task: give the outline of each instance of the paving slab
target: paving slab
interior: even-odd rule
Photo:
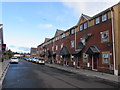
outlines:
[[[88,76],[92,77],[101,78],[102,79],[111,81],[116,83],[120,83],[120,76],[116,76],[112,74],[109,74],[101,72],[89,70],[78,68],[80,69],[77,69],[73,67],[64,66],[55,64],[50,64],[46,63],[47,66],[54,67],[55,68],[64,70],[75,73]]]
[[[2,83],[6,73],[9,66],[9,60],[5,60],[4,62],[0,62],[0,90],[2,87]]]

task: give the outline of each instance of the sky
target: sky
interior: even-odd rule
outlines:
[[[19,0],[2,0],[2,2],[0,2],[0,23],[4,24],[3,25],[4,39],[4,43],[8,44],[7,45],[7,49],[10,49],[15,52],[29,52],[31,47],[36,47],[42,43],[44,42],[45,38],[50,38],[54,37],[55,33],[57,29],[64,30],[64,31],[68,29],[77,24],[78,21],[82,13],[91,17],[100,12],[114,5],[120,1],[118,0],[114,0],[114,2],[111,0],[100,1],[98,0],[94,0],[90,2],[90,0],[79,0],[79,3],[78,0],[51,0],[53,1],[44,0],[46,1],[34,0],[34,3],[33,0],[25,0],[22,2]]]

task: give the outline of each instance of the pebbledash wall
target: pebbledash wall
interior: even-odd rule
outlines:
[[[57,30],[54,37],[50,39],[48,38],[46,38],[44,42],[37,47],[37,56],[40,58],[45,58],[46,61],[52,63],[64,65],[69,66],[74,66],[78,68],[83,68],[98,71],[110,73],[114,73],[115,75],[119,75],[120,73],[120,55],[119,57],[120,49],[120,35],[117,33],[120,33],[120,3],[117,4],[96,15],[92,17],[82,14],[76,26],[74,26],[69,29],[65,31],[61,30]]]

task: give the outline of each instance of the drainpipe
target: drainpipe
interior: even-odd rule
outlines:
[[[111,8],[111,12],[112,24],[112,34],[113,46],[113,53],[114,65],[114,75],[116,75],[117,77],[118,73],[116,69],[116,58],[115,54],[116,56],[115,49],[115,41],[114,28],[114,17],[112,9]]]
[[[75,52],[76,50],[76,28],[75,30]]]
[[[77,48],[76,47],[76,33],[77,31],[75,27],[75,52]],[[74,62],[76,62],[75,65],[77,62],[77,66],[78,66],[78,57],[76,58],[77,60]]]

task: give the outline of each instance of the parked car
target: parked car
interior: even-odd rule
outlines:
[[[27,57],[26,60],[26,61],[30,61],[29,60],[30,57]]]
[[[20,60],[16,57],[12,57],[10,60],[10,63],[18,63],[19,61]]]
[[[36,63],[40,62],[38,61],[40,60],[36,58]]]
[[[27,61],[30,61],[31,59],[31,57],[29,57],[28,56]]]
[[[32,62],[36,63],[37,59],[35,57],[34,59],[33,57]]]
[[[27,62],[28,58],[29,57],[24,57],[24,61],[25,59]]]
[[[39,59],[39,61],[37,63],[44,65],[45,65],[45,60],[43,59]]]
[[[33,59],[31,56],[29,59],[30,63]]]

